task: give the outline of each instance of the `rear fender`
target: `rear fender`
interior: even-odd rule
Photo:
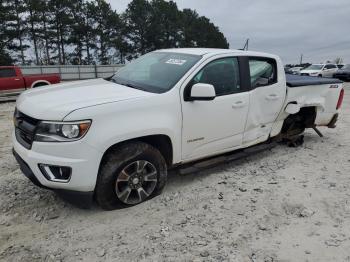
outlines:
[[[49,84],[51,83],[46,80],[38,80],[34,82],[33,82],[31,86],[32,89],[33,87],[34,89],[35,85],[40,84],[51,85]]]
[[[301,99],[298,99],[296,102],[296,103],[301,110],[301,108],[310,107],[315,107],[319,110],[324,111],[325,109],[325,97],[318,97],[314,98],[308,97],[301,97]],[[287,110],[289,103],[286,108]]]

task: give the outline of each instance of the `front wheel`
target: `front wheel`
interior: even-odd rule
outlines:
[[[105,209],[110,210],[120,207],[132,206],[143,202],[160,193],[166,184],[167,176],[167,166],[165,161],[159,150],[146,143],[140,142],[130,142],[120,146],[111,152],[105,157],[101,165],[96,186],[95,193],[96,200],[101,207]]]

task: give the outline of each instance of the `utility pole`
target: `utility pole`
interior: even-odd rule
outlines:
[[[303,54],[301,54],[300,59],[300,66],[302,64],[303,60]]]

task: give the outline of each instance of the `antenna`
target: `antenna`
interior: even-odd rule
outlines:
[[[245,43],[243,48],[242,48],[238,50],[247,51],[248,50],[249,44],[249,38],[248,38]]]
[[[245,43],[244,48],[243,46],[243,50],[246,50],[247,51],[249,47],[249,38],[248,38]]]

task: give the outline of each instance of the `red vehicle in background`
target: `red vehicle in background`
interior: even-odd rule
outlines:
[[[24,76],[22,73],[20,68],[16,66],[0,66],[0,96],[15,95],[27,89],[47,85],[58,83],[61,81],[59,74],[48,74],[28,75]]]

